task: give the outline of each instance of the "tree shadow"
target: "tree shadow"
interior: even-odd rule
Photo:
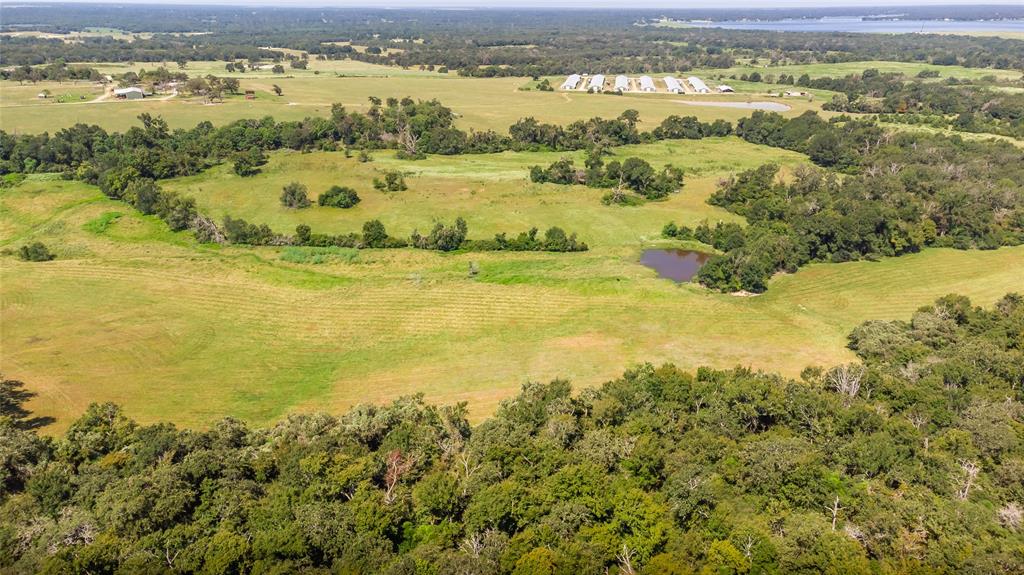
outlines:
[[[32,430],[44,427],[55,422],[55,418],[48,416],[34,416],[32,412],[23,406],[37,394],[26,389],[22,381],[5,379],[0,375],[0,418],[6,418],[13,422],[15,427],[25,430]]]

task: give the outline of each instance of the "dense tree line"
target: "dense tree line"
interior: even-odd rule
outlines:
[[[208,241],[220,236],[225,242],[247,245],[289,245],[323,247],[373,248],[402,248],[409,247],[447,252],[456,250],[477,251],[528,251],[573,252],[587,251],[587,245],[578,240],[575,233],[568,235],[559,227],[548,228],[543,238],[537,238],[538,229],[534,228],[511,239],[504,233],[497,234],[493,240],[472,240],[468,238],[468,225],[461,216],[450,225],[437,221],[427,235],[420,234],[418,230],[414,230],[408,239],[389,235],[383,223],[378,220],[371,220],[363,224],[362,233],[332,234],[314,233],[308,224],[300,224],[293,235],[277,234],[265,224],[257,225],[238,218],[226,216],[220,228],[212,226],[219,235],[200,238]]]
[[[727,253],[712,258],[698,273],[700,283],[721,290],[765,291],[768,279],[778,271],[794,271],[809,261],[841,261],[902,255],[930,246],[989,249],[1024,242],[1024,154],[1013,145],[1000,142],[974,142],[932,135],[882,132],[870,124],[852,121],[828,123],[809,113],[791,120],[760,112],[740,122],[736,132],[747,140],[807,152],[819,165],[839,167],[850,174],[842,178],[830,171],[799,167],[787,183],[777,178],[778,166],[768,165],[742,173],[723,182],[708,201],[747,218],[749,227],[721,224],[700,238]]]
[[[801,78],[796,81],[798,85],[841,92],[824,105],[824,109],[838,112],[885,114],[911,114],[939,127],[951,127],[962,131],[991,133],[1015,137],[1024,137],[1024,94],[966,84],[953,78],[940,82],[908,81],[902,74],[880,73],[874,69],[869,69],[860,74],[854,74],[841,78]]]
[[[43,438],[33,428],[22,385],[5,379],[0,396],[0,569],[37,573],[277,573],[488,574],[905,573],[1009,574],[1024,571],[1024,370],[1024,300],[1009,294],[988,310],[975,307],[964,297],[948,296],[916,311],[909,321],[871,321],[855,329],[849,340],[860,361],[828,368],[808,367],[798,381],[746,369],[684,371],[673,366],[640,365],[611,382],[573,394],[567,380],[529,384],[475,428],[466,421],[466,404],[437,408],[416,395],[382,406],[362,405],[342,415],[291,415],[263,429],[227,417],[203,431],[179,429],[170,424],[138,425],[113,404],[94,404],[58,438]]]

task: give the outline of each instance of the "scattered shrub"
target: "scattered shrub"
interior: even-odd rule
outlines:
[[[39,262],[53,260],[55,257],[43,243],[38,241],[27,245],[22,246],[18,251],[19,258],[24,261]]]
[[[350,208],[361,202],[355,190],[348,187],[332,186],[329,190],[320,195],[318,199],[318,205],[327,207]]]
[[[301,209],[309,207],[311,203],[308,197],[308,192],[305,185],[297,182],[292,182],[284,187],[280,199],[282,205],[288,208],[297,209]]]

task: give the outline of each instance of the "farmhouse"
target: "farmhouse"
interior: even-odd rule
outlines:
[[[623,75],[619,75],[615,77],[614,89],[619,92],[624,92],[629,90],[629,80],[627,76]]]
[[[639,77],[640,89],[645,92],[652,92],[656,91],[654,83],[651,77],[646,75]]]
[[[687,78],[688,83],[692,86],[695,91],[702,94],[710,93],[710,89],[708,87],[702,80],[694,76],[691,76]]]
[[[684,88],[679,80],[672,76],[666,76],[663,80],[666,86],[667,90],[671,93],[680,94],[684,93]]]
[[[595,92],[599,92],[603,90],[605,80],[605,76],[602,74],[596,74],[590,78],[588,85],[588,91]]]
[[[568,76],[561,86],[561,90],[575,90],[580,83],[582,77],[578,74],[573,74]]]
[[[114,96],[119,99],[131,100],[142,99],[145,95],[141,87],[129,87],[127,88],[118,88],[114,90]]]
[[[731,86],[722,84],[724,85],[720,85],[716,88],[720,91],[718,92],[727,93],[734,93],[735,91]]]

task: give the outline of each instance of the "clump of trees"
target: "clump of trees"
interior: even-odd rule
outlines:
[[[389,170],[384,173],[383,178],[373,178],[373,184],[374,188],[381,191],[392,192],[404,191],[408,189],[403,174],[398,171],[393,171]]]
[[[848,173],[841,179],[834,172],[806,167],[796,170],[789,184],[777,178],[778,166],[767,165],[740,174],[722,183],[708,201],[745,217],[751,225],[740,230],[729,228],[725,254],[712,258],[699,272],[700,283],[724,291],[765,291],[769,277],[780,271],[793,271],[812,260],[838,262],[900,255],[931,246],[987,249],[1024,242],[1024,154],[1009,144],[997,142],[972,142],[930,135],[885,132],[869,122],[839,118],[828,123],[811,112],[790,120],[775,114],[756,112],[739,123],[736,133],[748,141],[791,149],[808,154],[815,163]],[[700,241],[722,244],[711,229]]]
[[[535,251],[558,252],[583,252],[589,249],[586,243],[579,241],[575,233],[568,234],[561,228],[556,226],[547,229],[542,237],[538,237],[539,230],[535,227],[526,232],[520,232],[517,236],[509,238],[506,233],[496,234],[493,240],[478,240],[469,242],[469,249],[476,251]]]
[[[429,235],[423,236],[414,230],[410,243],[416,248],[444,251],[453,251],[460,248],[466,239],[468,231],[468,226],[463,218],[458,217],[450,227],[442,222],[436,222]]]
[[[672,166],[665,166],[659,173],[647,161],[637,157],[628,157],[621,162],[614,160],[606,164],[602,157],[602,152],[591,149],[587,156],[585,169],[578,169],[571,158],[562,158],[546,168],[539,166],[533,166],[530,171],[530,180],[536,183],[581,184],[601,188],[614,188],[618,190],[630,190],[648,200],[659,199],[679,190],[683,184],[683,171]]]
[[[233,171],[238,175],[244,177],[252,176],[260,173],[261,167],[267,163],[267,158],[261,149],[255,147],[250,150],[238,153],[235,157],[233,165]]]
[[[318,197],[318,204],[321,206],[343,208],[351,208],[360,202],[360,198],[355,190],[349,187],[333,186]]]
[[[49,261],[55,259],[54,254],[41,242],[37,241],[21,246],[18,250],[18,257],[24,261],[36,262]]]
[[[310,206],[311,202],[308,196],[308,189],[305,185],[298,182],[292,182],[284,186],[280,200],[281,204],[287,208],[298,209],[306,208]]]
[[[574,393],[568,381],[530,382],[479,425],[469,425],[466,403],[441,407],[412,395],[385,405],[360,405],[341,415],[293,414],[262,429],[228,417],[203,430],[183,430],[168,424],[139,425],[114,404],[93,404],[57,438],[42,438],[31,426],[20,386],[0,386],[0,568],[20,573],[333,571],[371,573],[445,572],[494,574],[555,573],[898,573],[1018,573],[1024,570],[1024,488],[1024,392],[1022,388],[1024,297],[1011,293],[986,310],[959,296],[945,296],[905,320],[864,322],[848,340],[858,359],[845,365],[809,367],[796,380],[743,368],[684,370],[671,365],[638,365],[605,384]]]
[[[98,185],[101,191],[110,198],[125,201],[143,214],[156,216],[165,221],[172,231],[182,231],[190,228],[199,216],[194,199],[181,196],[180,194],[163,190],[153,179],[143,177],[132,167],[107,170],[99,179]]]
[[[1024,94],[994,90],[984,86],[966,84],[952,77],[940,82],[911,81],[899,73],[881,73],[876,69],[868,69],[859,74],[853,74],[840,78],[800,78],[799,83],[806,86],[840,92],[822,107],[827,110],[854,113],[884,114],[885,121],[921,124],[970,132],[984,132],[1020,138],[1024,136]],[[926,70],[918,78],[935,77]]]

